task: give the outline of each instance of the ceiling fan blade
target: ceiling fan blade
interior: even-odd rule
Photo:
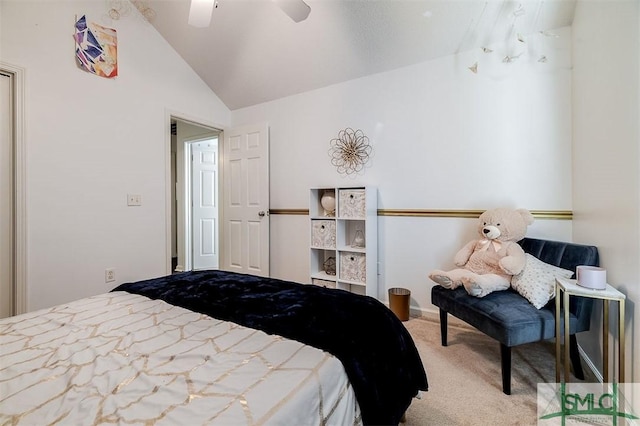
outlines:
[[[310,12],[311,8],[302,0],[273,0],[292,20],[296,22],[300,22],[306,19]]]
[[[200,28],[208,27],[210,23],[211,19],[212,11],[214,7],[216,0],[191,0],[188,22],[189,25]]]

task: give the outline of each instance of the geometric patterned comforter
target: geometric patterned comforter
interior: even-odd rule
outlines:
[[[330,353],[340,360],[356,397],[364,425],[378,425],[397,424],[419,391],[428,391],[428,382],[422,361],[410,333],[394,313],[377,299],[341,290],[265,277],[218,270],[184,272],[120,285],[113,291],[124,291],[159,300],[216,318],[294,340]]]
[[[117,424],[138,425],[195,425],[199,424],[244,425],[362,424],[360,410],[342,363],[332,355],[301,343],[214,318],[142,296],[118,291],[76,301],[55,307],[0,320],[0,424],[44,425],[53,423],[79,425]]]

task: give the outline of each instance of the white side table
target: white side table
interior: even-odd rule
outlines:
[[[564,293],[564,343],[565,347],[564,360],[564,383],[569,382],[569,330],[569,296],[577,296],[595,298],[603,300],[603,383],[609,383],[609,365],[608,361],[609,349],[608,339],[609,329],[609,302],[613,300],[618,302],[619,309],[618,326],[619,335],[618,340],[618,383],[624,383],[625,334],[624,330],[625,302],[626,296],[608,284],[604,290],[595,290],[577,285],[576,280],[572,279],[556,278],[556,304],[555,325],[556,347],[556,382],[560,382],[561,361],[560,326],[560,301],[561,293]]]

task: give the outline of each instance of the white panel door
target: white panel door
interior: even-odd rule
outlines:
[[[219,268],[218,228],[218,153],[217,139],[205,141],[191,144],[192,160],[192,228],[193,270],[214,269]]]
[[[13,102],[12,95],[12,79],[0,72],[0,197],[2,201],[0,205],[0,319],[14,314],[14,278],[13,267],[14,263],[13,250],[14,238],[13,223],[13,205],[14,201],[13,180],[13,148],[12,125],[13,120],[12,107]]]
[[[266,124],[245,126],[225,131],[223,152],[224,200],[223,208],[225,245],[223,251],[223,269],[262,276],[269,276],[269,149],[268,128]]]

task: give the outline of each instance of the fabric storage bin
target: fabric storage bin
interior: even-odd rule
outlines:
[[[312,279],[312,284],[320,286],[327,288],[336,288],[336,283],[332,281],[317,279],[313,278],[315,279]]]
[[[340,271],[340,279],[345,280],[363,283],[366,283],[366,257],[364,253],[346,252],[341,252],[339,257],[340,261],[339,267]]]
[[[312,220],[312,237],[311,246],[318,248],[336,248],[336,223],[332,220]]]
[[[345,218],[366,218],[366,208],[365,189],[346,189],[344,190],[339,190],[339,216]]]

